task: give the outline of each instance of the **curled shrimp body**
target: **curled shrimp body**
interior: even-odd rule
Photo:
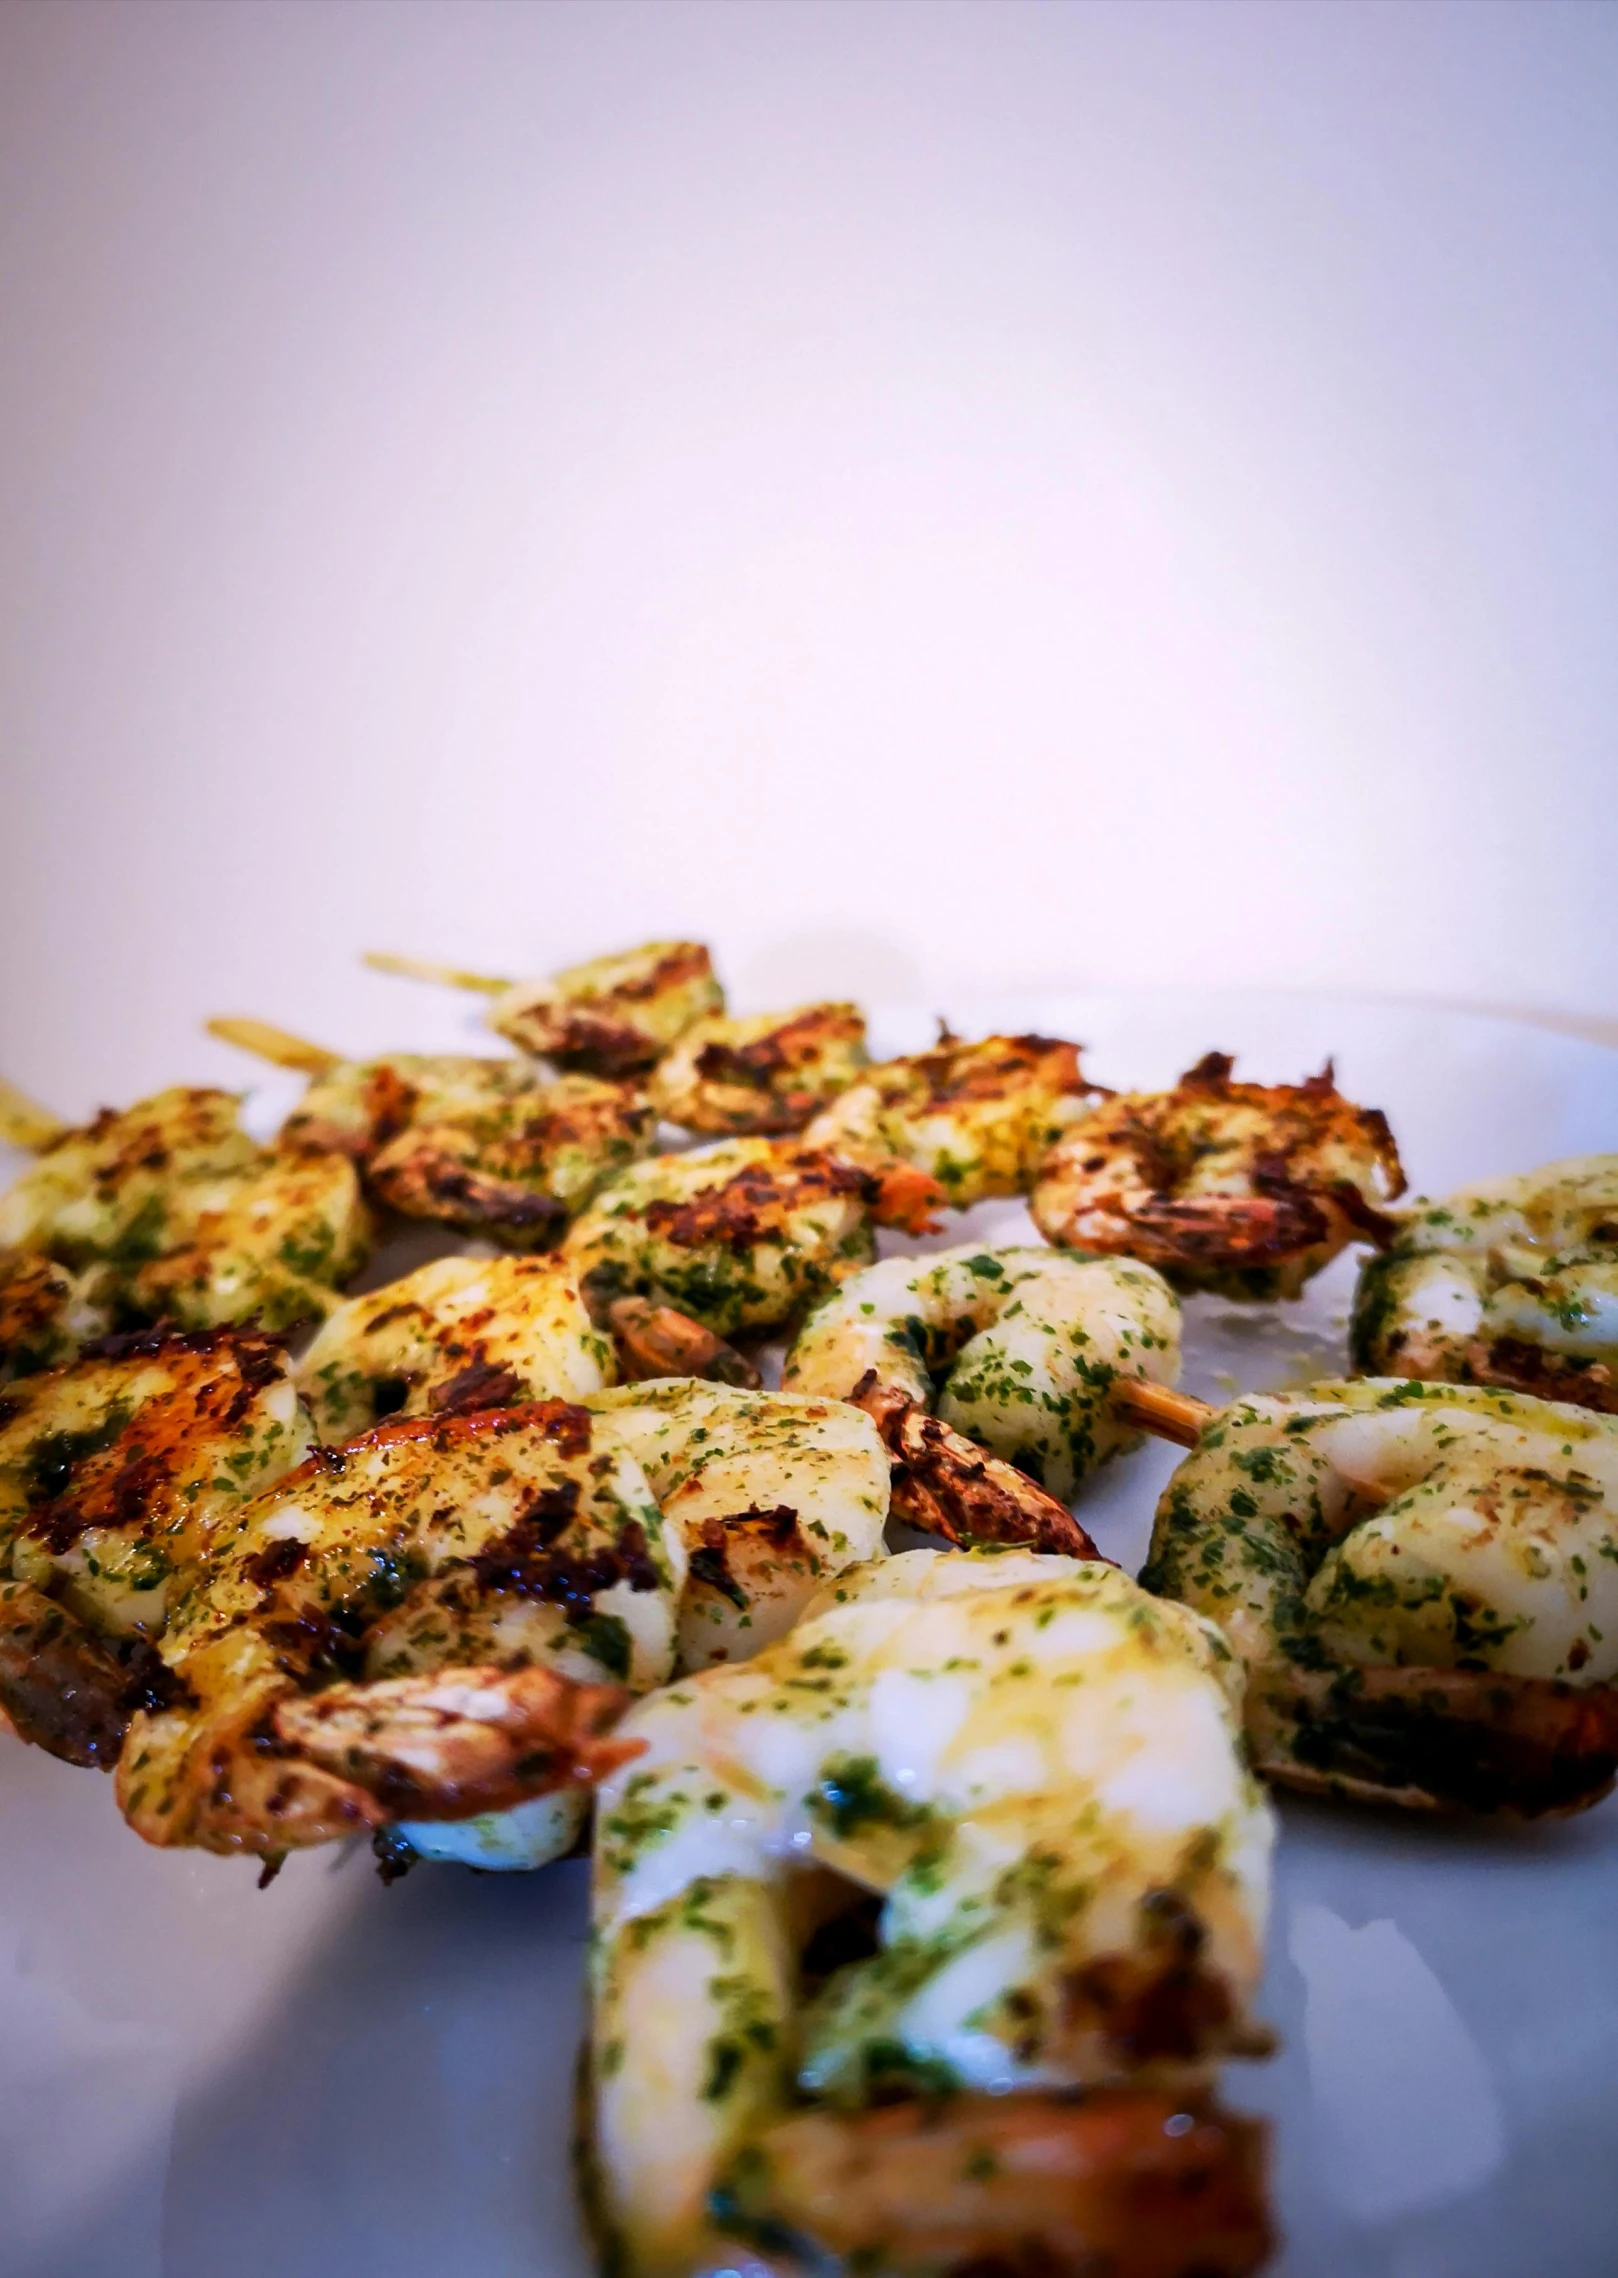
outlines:
[[[280,1347],[251,1330],[225,1330],[190,1336],[158,1332],[119,1340],[123,1350],[31,1376],[7,1389],[0,1421],[0,1700],[22,1736],[70,1762],[107,1767],[115,1760],[133,1708],[162,1676],[152,1649],[183,1590],[216,1541],[229,1534],[251,1494],[300,1462],[311,1437]]]
[[[1150,1267],[1113,1259],[1082,1260],[1034,1248],[986,1249],[969,1245],[929,1257],[885,1260],[852,1276],[810,1316],[787,1357],[783,1386],[848,1399],[867,1378],[936,1413],[946,1424],[1030,1474],[1060,1500],[1069,1501],[1094,1467],[1140,1439],[1108,1406],[1109,1388],[1121,1374],[1173,1384],[1178,1378],[1180,1311],[1169,1285]]]
[[[1130,1255],[1158,1267],[1180,1290],[1214,1290],[1238,1298],[1293,1296],[1350,1241],[1386,1241],[1393,1229],[1381,1206],[1403,1191],[1404,1177],[1394,1140],[1381,1111],[1358,1108],[1336,1091],[1331,1065],[1299,1086],[1262,1086],[1232,1082],[1230,1057],[1215,1052],[1185,1074],[1171,1091],[1119,1094],[1082,1114],[1049,1152],[1034,1183],[1030,1209],[1041,1232],[1056,1244],[1092,1252]]]
[[[1219,1622],[1248,1668],[1248,1725],[1260,1769],[1289,1785],[1421,1808],[1528,1814],[1583,1808],[1611,1787],[1618,1751],[1618,1422],[1576,1408],[1482,1388],[1374,1380],[1318,1384],[1298,1396],[1254,1395],[1216,1413],[1161,1497],[1144,1583]]]
[[[546,1832],[564,1848],[583,1819],[583,1785],[610,1757],[604,1731],[630,1695],[668,1676],[685,1561],[631,1455],[580,1406],[554,1401],[509,1409],[395,1420],[339,1449],[323,1449],[252,1504],[171,1613],[161,1647],[175,1703],[135,1718],[119,1765],[119,1803],[147,1841],[266,1856],[394,1822],[468,1821],[540,1798],[563,1797]]]
[[[705,946],[688,942],[657,942],[569,967],[542,981],[513,983],[495,995],[487,1013],[490,1025],[525,1052],[568,1068],[616,1078],[647,1069],[699,1019],[724,1012],[724,996]]]
[[[722,1135],[797,1131],[859,1078],[867,1063],[864,1015],[851,1003],[825,1001],[785,1013],[741,1017],[713,1015],[696,1022],[668,1049],[648,1085],[661,1116],[698,1134]]]
[[[401,1214],[488,1234],[516,1248],[547,1247],[604,1182],[647,1151],[655,1137],[655,1113],[645,1096],[630,1086],[572,1074],[544,1083],[520,1059],[402,1055],[375,1062],[337,1062],[315,1078],[281,1134],[286,1149],[311,1155],[349,1154],[361,1165],[366,1185],[381,1203]]]
[[[300,1162],[259,1146],[240,1126],[238,1100],[218,1090],[172,1089],[121,1111],[105,1110],[86,1127],[59,1132],[0,1200],[0,1254],[10,1252],[8,1285],[22,1290],[22,1304],[56,1301],[44,1355],[54,1361],[66,1357],[82,1328],[94,1336],[113,1320],[134,1325],[164,1320],[194,1331],[248,1320],[276,1329],[323,1317],[336,1302],[336,1286],[358,1269],[370,1246],[371,1226],[351,1164]],[[80,1277],[70,1289],[29,1274],[18,1284],[18,1257],[45,1257]],[[28,1355],[26,1333],[12,1347]]]
[[[1400,1216],[1400,1231],[1388,1249],[1361,1268],[1352,1329],[1353,1362],[1369,1374],[1497,1385],[1612,1412],[1618,1411],[1618,1154],[1575,1158],[1469,1187],[1443,1200],[1419,1200]]]
[[[624,1295],[656,1295],[721,1337],[780,1325],[796,1316],[874,1255],[874,1239],[866,1199],[872,1184],[862,1171],[792,1141],[739,1138],[641,1163],[615,1180],[569,1230],[563,1253],[596,1303]]]
[[[393,1415],[422,1414],[436,1409],[509,1406],[533,1399],[577,1399],[610,1383],[615,1373],[611,1341],[591,1321],[574,1276],[555,1259],[505,1255],[490,1258],[452,1257],[436,1260],[379,1290],[348,1300],[322,1326],[297,1366],[297,1382],[323,1441],[342,1443]]]
[[[858,2193],[832,2221],[887,2268],[927,2268],[933,2213],[880,2173],[878,2104],[900,2111],[898,2152],[919,2133],[920,2097],[957,2134],[987,2125],[984,2096],[1005,2116],[1002,2149],[1062,2130],[1051,2092],[1087,2086],[1198,2096],[1222,2053],[1253,2044],[1246,2012],[1260,1973],[1271,1823],[1238,1749],[1240,1673],[1215,1629],[1150,1599],[1114,1567],[1032,1554],[915,1551],[846,1574],[818,1596],[791,1634],[740,1669],[711,1669],[641,1703],[620,1732],[640,1749],[602,1787],[595,1848],[594,2181],[600,2216],[619,2266],[641,2278],[719,2267],[726,2227],[779,2244],[789,2215],[809,2253],[830,2243],[796,2164],[794,2131],[820,2124],[819,2174],[831,2159]],[[1082,2193],[1062,2194],[1080,2235],[1041,2257],[1017,2193],[976,2194],[959,2259],[995,2267],[1088,2270],[1103,2242],[1082,2221]],[[816,1923],[848,1926],[861,1892],[880,1899],[873,1949],[830,1969]],[[1247,2223],[1246,2259],[1211,2262],[1188,2203],[1176,2260],[1116,2262],[1118,2271],[1254,2268],[1254,2223]],[[1133,2148],[1162,2127],[1165,2107],[1134,2104],[1117,2128]]]
[[[1032,1035],[964,1041],[945,1031],[933,1050],[876,1064],[807,1126],[804,1141],[886,1178],[882,1219],[916,1233],[928,1229],[931,1210],[944,1203],[961,1209],[988,1198],[1025,1193],[1050,1145],[1097,1093],[1080,1069],[1078,1046]]]

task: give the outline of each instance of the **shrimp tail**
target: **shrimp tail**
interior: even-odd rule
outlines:
[[[534,1666],[511,1671],[492,1667],[454,1668],[387,1681],[335,1685],[317,1694],[285,1697],[276,1706],[272,1723],[276,1741],[294,1756],[362,1790],[390,1819],[453,1820],[499,1811],[571,1783],[591,1784],[635,1755],[638,1744],[615,1741],[606,1736],[632,1698],[623,1686],[574,1681],[549,1668]]]
[[[1251,1673],[1246,1718],[1258,1769],[1285,1785],[1311,1792],[1343,1794],[1427,1811],[1481,1813],[1517,1818],[1563,1815],[1589,1807],[1611,1789],[1618,1774],[1618,1686],[1575,1687],[1557,1680],[1508,1676],[1493,1672],[1405,1667],[1360,1667],[1317,1672],[1287,1664],[1265,1664]]]
[[[875,1224],[919,1236],[939,1231],[944,1222],[934,1214],[949,1201],[943,1186],[929,1172],[909,1163],[897,1160],[868,1168],[871,1193],[870,1208]]]
[[[915,1529],[965,1547],[985,1543],[1014,1543],[1082,1559],[1099,1560],[1104,1556],[1065,1506],[1012,1464],[993,1456],[933,1416],[903,1391],[882,1384],[873,1368],[864,1374],[847,1397],[873,1419],[892,1460],[892,1511]]]
[[[615,1340],[623,1376],[628,1382],[686,1376],[757,1391],[763,1380],[754,1364],[720,1337],[674,1308],[643,1297],[618,1298],[607,1309],[607,1323]]]
[[[473,1667],[372,1683],[339,1683],[313,1696],[290,1693],[281,1678],[254,1688],[228,1712],[199,1722],[182,1712],[137,1719],[119,1765],[119,1802],[134,1829],[149,1843],[266,1857],[374,1831],[396,1819],[455,1819],[500,1810],[568,1783],[598,1779],[636,1751],[603,1737],[630,1699],[618,1685],[576,1683],[548,1669]]]
[[[1115,2090],[1077,2097],[1036,2093],[889,2104],[855,2114],[812,2112],[790,2117],[748,2148],[714,2194],[713,2216],[720,2229],[762,2242],[791,2239],[812,2266],[830,2256],[846,2267],[877,2265],[897,2278],[940,2278],[969,2270],[1079,2278],[1104,2270],[1116,2278],[1236,2278],[1258,2270],[1274,2248],[1265,2185],[1268,2139],[1265,2122],[1154,2090]]]

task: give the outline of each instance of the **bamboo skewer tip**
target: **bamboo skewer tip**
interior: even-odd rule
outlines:
[[[393,975],[488,995],[500,994],[513,985],[509,980],[388,951],[365,951],[361,960],[368,968]]]
[[[326,1073],[341,1063],[342,1055],[270,1024],[248,1016],[216,1016],[204,1022],[207,1034],[278,1067],[314,1075]]]

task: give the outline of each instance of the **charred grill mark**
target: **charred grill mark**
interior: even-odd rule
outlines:
[[[721,1183],[682,1203],[660,1198],[648,1204],[645,1215],[648,1231],[686,1249],[718,1244],[740,1253],[762,1238],[777,1234],[790,1212],[817,1201],[855,1195],[868,1200],[874,1185],[871,1174],[824,1154],[806,1150],[787,1155],[778,1162],[748,1166]]]
[[[810,1555],[798,1527],[799,1513],[792,1507],[780,1505],[766,1511],[756,1506],[728,1516],[709,1518],[701,1523],[699,1544],[689,1553],[690,1574],[728,1599],[739,1610],[747,1609],[747,1592],[731,1570],[730,1552],[750,1538],[782,1556],[793,1550],[801,1557]]]
[[[138,1710],[156,1714],[168,1710],[196,1708],[199,1699],[189,1685],[162,1657],[154,1645],[144,1639],[136,1639],[125,1653],[126,1679],[122,1702],[131,1713]]]
[[[391,1419],[337,1447],[318,1447],[277,1486],[285,1494],[318,1477],[343,1472],[351,1459],[365,1451],[424,1440],[445,1452],[465,1443],[536,1431],[554,1444],[565,1459],[588,1453],[592,1442],[593,1419],[589,1411],[564,1401],[527,1401],[503,1408],[441,1411],[419,1416]]]
[[[1602,1413],[1618,1414],[1618,1378],[1608,1364],[1579,1356],[1561,1354],[1516,1338],[1503,1337],[1492,1340],[1475,1340],[1466,1350],[1466,1371],[1472,1380],[1546,1399],[1580,1405]]]
[[[730,1570],[724,1527],[721,1521],[711,1520],[704,1523],[701,1543],[690,1552],[688,1564],[691,1577],[723,1596],[739,1610],[745,1610],[747,1603],[746,1593]]]
[[[36,1452],[39,1499],[25,1521],[25,1529],[55,1556],[65,1555],[90,1528],[135,1528],[155,1515],[181,1469],[207,1436],[228,1436],[243,1421],[262,1391],[285,1373],[280,1342],[253,1332],[212,1330],[185,1337],[157,1336],[139,1354],[171,1362],[175,1381],[143,1402],[131,1420],[113,1409],[100,1430],[44,1441]]]
[[[628,1002],[645,1001],[688,981],[708,975],[712,969],[709,951],[702,945],[694,943],[675,943],[642,976],[633,976],[617,985],[612,992],[612,996]]]
[[[617,1544],[579,1553],[553,1547],[577,1515],[580,1497],[579,1483],[569,1480],[538,1493],[523,1514],[503,1535],[468,1562],[475,1584],[484,1591],[536,1598],[562,1606],[571,1618],[587,1618],[596,1595],[626,1581],[633,1591],[656,1590],[659,1578],[642,1524],[633,1520],[624,1527]]]
[[[266,1593],[301,1567],[309,1555],[310,1544],[297,1536],[287,1536],[275,1540],[243,1561],[242,1574],[248,1582]]]
[[[433,1392],[431,1403],[433,1409],[439,1411],[486,1408],[511,1407],[522,1400],[526,1386],[515,1370],[481,1358],[470,1363]]]

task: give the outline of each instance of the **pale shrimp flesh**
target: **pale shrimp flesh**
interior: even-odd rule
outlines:
[[[633,1709],[617,1736],[637,1749],[601,1786],[596,1829],[590,2180],[609,2259],[630,2278],[675,2278],[732,2265],[745,2247],[917,2273],[976,2268],[1133,2274],[1252,2271],[1266,2250],[1259,2129],[1209,2114],[1210,2081],[1221,2057],[1266,2046],[1249,2013],[1261,1971],[1271,1820],[1239,1750],[1241,1670],[1213,1626],[1149,1598],[1114,1567],[1028,1553],[912,1552],[845,1573],[821,1592],[789,1635],[741,1668],[710,1668]],[[969,2164],[946,2187],[943,2166],[956,2150]],[[938,2194],[910,2185],[938,2171]]]
[[[788,1631],[816,1590],[846,1567],[880,1557],[890,1498],[888,1461],[877,1432],[864,1412],[833,1399],[803,1398],[679,1380],[623,1387],[592,1396],[586,1405],[620,1438],[641,1467],[667,1526],[678,1530],[686,1548],[687,1574],[679,1609],[675,1666],[682,1671],[749,1657]]]
[[[786,1357],[784,1387],[850,1399],[868,1375],[1032,1477],[1065,1504],[1100,1463],[1139,1443],[1139,1433],[1115,1414],[1108,1396],[1119,1377],[1146,1377],[1173,1385],[1179,1372],[1180,1308],[1165,1279],[1151,1267],[1117,1259],[1081,1259],[1033,1247],[994,1248],[967,1245],[923,1258],[891,1258],[852,1275],[812,1313]]]
[[[1158,1268],[1180,1291],[1213,1290],[1235,1298],[1291,1297],[1350,1242],[1384,1243],[1395,1230],[1383,1207],[1403,1191],[1404,1177],[1393,1136],[1381,1111],[1357,1107],[1336,1090],[1332,1065],[1298,1085],[1262,1086],[1232,1081],[1232,1059],[1212,1052],[1163,1093],[1120,1093],[1081,1115],[1050,1150],[1034,1183],[1030,1209],[1042,1234],[1061,1247],[1137,1258]]]
[[[297,1365],[297,1382],[323,1442],[344,1442],[394,1415],[416,1415],[438,1410],[507,1407],[536,1399],[576,1400],[613,1382],[615,1372],[611,1340],[593,1325],[574,1276],[554,1258],[505,1254],[440,1258],[373,1292],[348,1300],[322,1326]]]

